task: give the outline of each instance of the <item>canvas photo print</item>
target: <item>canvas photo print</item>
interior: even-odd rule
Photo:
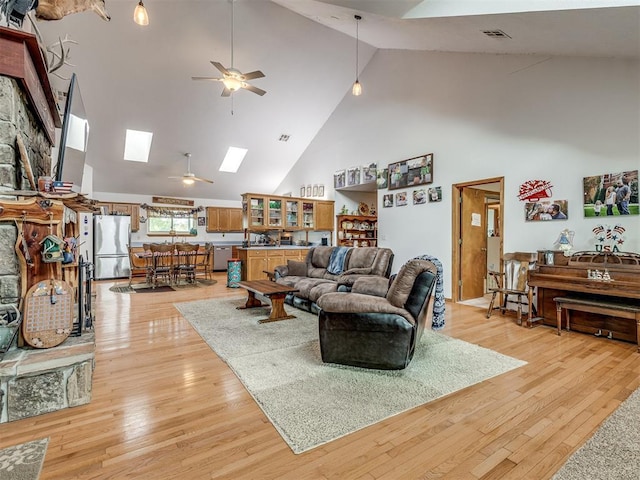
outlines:
[[[421,204],[425,204],[427,200],[427,193],[425,189],[421,189],[417,190],[413,190],[413,204],[416,205]]]
[[[568,200],[553,200],[549,199],[542,201],[525,203],[525,221],[532,221],[564,220],[568,219]]]
[[[386,208],[393,207],[394,203],[394,201],[393,194],[385,194],[383,197],[383,207]]]
[[[360,184],[361,172],[360,167],[352,167],[347,170],[347,186],[351,186]]]
[[[346,186],[346,170],[339,170],[341,171],[336,171],[334,174],[334,188],[339,189],[337,188],[342,188]]]
[[[386,189],[388,186],[388,168],[384,168],[386,169],[377,170],[377,188],[380,189]]]
[[[640,211],[638,201],[638,170],[634,170],[586,177],[583,179],[584,217],[618,216],[625,215],[638,215]]]
[[[432,187],[428,189],[428,192],[429,202],[438,202],[442,201],[442,189],[439,185],[438,187]]]
[[[377,180],[377,166],[375,162],[370,164],[362,167],[362,183],[368,183],[373,182]]]
[[[403,206],[407,205],[407,193],[406,191],[404,192],[400,192],[396,193],[396,206]]]

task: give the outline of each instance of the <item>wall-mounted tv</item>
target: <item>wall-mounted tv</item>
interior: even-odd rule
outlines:
[[[59,145],[57,162],[54,180],[58,181],[71,182],[75,185],[73,191],[80,191],[82,184],[89,131],[89,126],[76,74],[74,73],[71,78],[65,105],[61,135]]]

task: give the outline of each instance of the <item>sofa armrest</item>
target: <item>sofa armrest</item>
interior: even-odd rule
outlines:
[[[377,276],[361,276],[356,279],[351,288],[352,293],[357,293],[381,297],[386,297],[390,282],[388,278]]]
[[[275,278],[276,279],[288,276],[288,266],[286,265],[279,265],[274,268],[274,272]]]

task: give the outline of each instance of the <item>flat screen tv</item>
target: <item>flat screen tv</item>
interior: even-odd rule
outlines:
[[[80,191],[82,184],[89,131],[89,126],[76,74],[74,73],[71,78],[64,109],[63,121],[54,180],[58,181],[71,182],[75,185],[73,191]]]

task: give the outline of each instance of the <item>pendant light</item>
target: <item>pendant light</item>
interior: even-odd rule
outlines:
[[[356,79],[353,85],[352,89],[352,93],[354,96],[358,96],[362,94],[362,87],[358,79],[359,75],[359,21],[363,18],[359,15],[355,15],[354,17],[356,21]]]
[[[133,18],[135,23],[142,26],[146,26],[149,24],[149,20],[147,11],[142,1],[143,0],[139,0],[134,12]]]

